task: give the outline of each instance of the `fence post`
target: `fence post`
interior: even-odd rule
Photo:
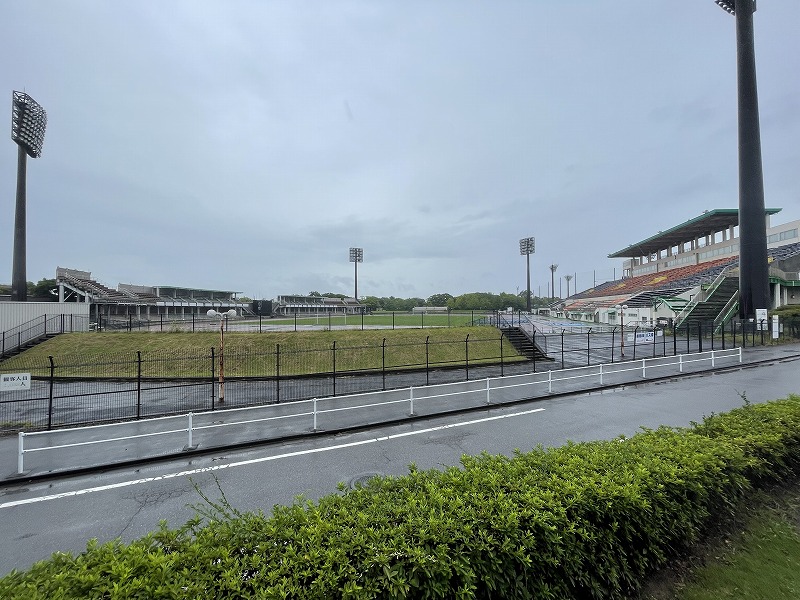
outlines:
[[[294,316],[294,330],[296,333],[297,329],[297,314],[295,311]],[[318,323],[318,318],[317,321]]]
[[[414,416],[414,387],[410,385],[410,409],[409,416]]]
[[[55,371],[53,356],[48,356],[49,361],[50,365],[49,388],[48,415],[48,424],[47,429],[52,430],[53,403],[54,391],[54,369]]]
[[[159,314],[160,320],[160,331],[163,332],[163,314]]]
[[[656,345],[657,329],[655,326],[653,329],[653,348],[652,357],[655,358],[656,356]]]
[[[280,344],[276,344],[276,403],[280,403]]]
[[[382,340],[382,370],[381,368],[382,374],[382,390],[385,391],[386,389],[386,379],[385,360],[385,356],[386,340],[385,336]]]
[[[334,340],[332,344],[332,395],[336,397],[336,341]],[[330,312],[329,314],[329,320],[330,318]]]
[[[632,360],[636,360],[636,353],[638,333],[639,325],[637,325],[634,330],[634,334],[633,351]]]
[[[467,334],[465,341],[465,378],[468,382],[469,378],[469,354],[468,350],[469,336],[471,334]]]
[[[612,330],[611,351],[611,363],[614,363],[614,357],[615,341],[616,325]]]
[[[564,334],[565,330],[563,329],[562,328],[561,337],[561,368],[563,371],[564,367]]]
[[[702,352],[703,350],[703,346],[702,339],[703,337],[702,324],[699,320],[698,323],[698,352]]]
[[[141,369],[141,351],[137,351],[137,420],[141,418]]]
[[[211,388],[212,392],[211,397],[211,410],[214,411],[215,409],[215,388],[216,384],[215,379],[215,350],[213,346],[211,348]]]
[[[187,449],[193,447],[193,413],[189,411],[188,416],[188,442]]]
[[[590,348],[591,330],[592,328],[590,327],[587,333],[587,366],[590,366],[591,362],[590,361]]]
[[[24,471],[24,440],[25,434],[22,430],[18,434],[18,449],[17,472],[18,474],[22,474]]]
[[[395,313],[396,312],[392,311],[392,330],[396,329],[395,328]]]
[[[500,355],[501,377],[505,376],[504,375],[504,362],[503,341],[504,335],[502,331],[500,333]],[[534,373],[535,371],[535,350],[534,352]]]
[[[425,345],[425,350],[426,370],[426,386],[429,385],[429,336],[426,336]],[[394,317],[394,312],[393,315]]]

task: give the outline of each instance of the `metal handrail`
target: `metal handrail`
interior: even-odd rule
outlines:
[[[739,290],[737,290],[722,309],[717,317],[714,321],[714,332],[718,333],[725,323],[738,308]]]

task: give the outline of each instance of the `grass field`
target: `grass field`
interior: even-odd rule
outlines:
[[[737,514],[736,518],[724,524],[720,530],[701,543],[695,554],[687,559],[685,564],[678,564],[662,573],[646,586],[640,598],[644,600],[793,600],[800,597],[800,481],[796,480],[783,489],[759,492]]]
[[[469,352],[469,364],[493,363],[502,360],[506,362],[525,360],[506,339],[502,343],[499,331],[491,327],[453,327],[430,329],[303,331],[274,331],[259,333],[228,332],[225,336],[225,372],[228,377],[251,376],[300,375],[331,372],[335,368],[336,372],[388,369],[401,369],[464,364]],[[203,377],[209,374],[212,346],[218,356],[220,339],[218,332],[177,333],[109,332],[91,332],[59,335],[3,363],[3,371],[21,371],[44,377],[49,371],[49,356],[53,357],[57,377],[137,377],[137,351],[142,356],[142,377]]]
[[[421,327],[458,327],[471,325],[475,321],[483,318],[485,310],[465,313],[435,314],[383,313],[371,313],[363,316],[363,323],[364,327]],[[361,326],[362,315],[340,316],[327,316],[287,318],[262,319],[263,325],[279,325],[290,326],[296,324],[300,326],[330,326],[334,327],[349,326]]]

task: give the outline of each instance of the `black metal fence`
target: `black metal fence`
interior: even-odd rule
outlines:
[[[800,318],[784,320],[775,339],[768,323],[733,322],[720,329],[709,323],[690,323],[678,329],[646,328],[588,330],[576,333],[535,334],[532,339],[548,358],[523,359],[499,330],[479,328],[460,342],[437,342],[429,335],[424,342],[397,344],[386,342],[360,345],[332,344],[298,347],[278,344],[269,350],[241,352],[226,350],[223,358],[216,347],[195,354],[139,351],[129,356],[106,356],[65,361],[52,357],[36,360],[14,359],[14,371],[31,373],[31,389],[1,392],[0,399],[0,433],[64,427],[265,404],[483,378],[744,346],[748,347],[800,339]],[[224,388],[224,403],[219,399]]]

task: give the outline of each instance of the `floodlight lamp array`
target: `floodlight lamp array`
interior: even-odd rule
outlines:
[[[519,243],[520,255],[529,255],[535,253],[535,237],[529,237],[527,238],[520,239]]]
[[[715,3],[721,8],[730,14],[735,14],[735,0],[715,0]]]
[[[46,111],[34,100],[24,92],[12,91],[12,140],[22,147],[28,155],[34,158],[40,158],[47,121]]]
[[[349,261],[359,263],[363,262],[363,248],[349,248]]]
[[[736,4],[737,0],[715,0],[715,3],[721,8],[730,14],[735,16],[736,8]],[[757,9],[757,5],[756,0],[738,0],[740,7],[743,5],[743,2],[752,2],[752,12],[755,12]]]

